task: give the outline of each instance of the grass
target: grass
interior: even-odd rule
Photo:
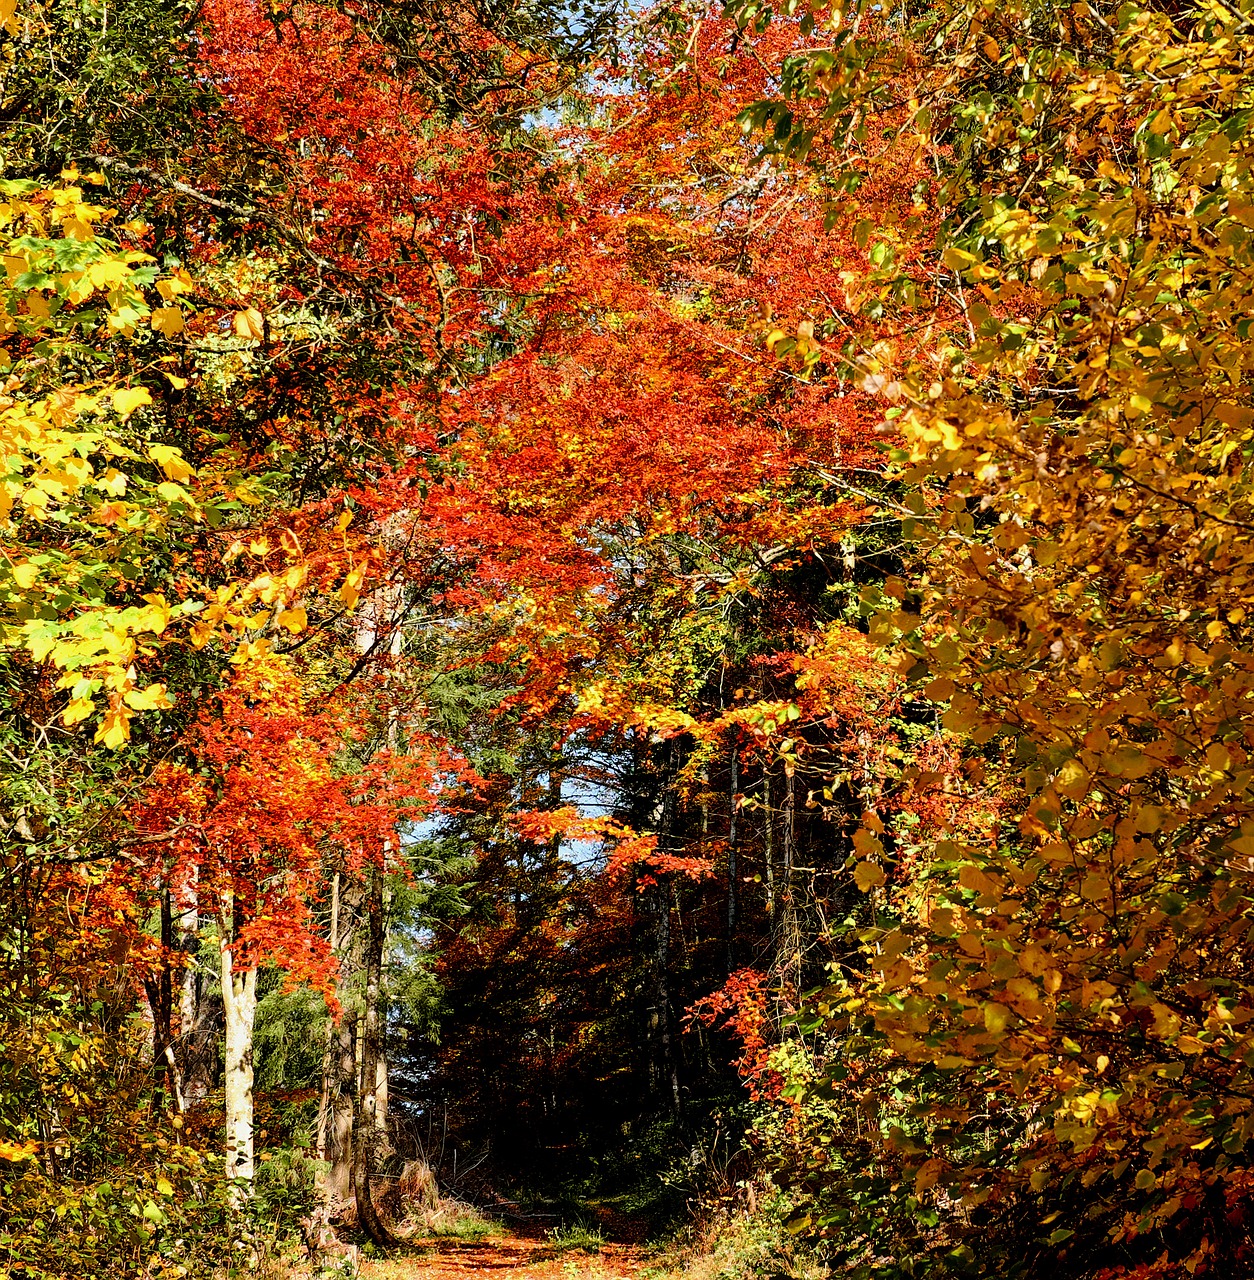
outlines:
[[[606,1242],[600,1229],[585,1222],[577,1221],[554,1229],[546,1234],[552,1254],[559,1256],[566,1253],[579,1252],[592,1254],[600,1253]]]
[[[418,1215],[415,1223],[417,1234],[438,1239],[451,1239],[470,1243],[479,1242],[505,1234],[501,1224],[485,1216],[473,1206],[456,1200],[442,1199],[436,1208],[424,1210]]]

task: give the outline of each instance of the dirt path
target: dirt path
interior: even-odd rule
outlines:
[[[361,1262],[360,1280],[584,1280],[641,1280],[652,1258],[656,1268],[656,1255],[638,1245],[606,1243],[597,1254],[572,1251],[557,1253],[547,1242],[506,1235],[479,1242],[431,1241],[404,1259]]]

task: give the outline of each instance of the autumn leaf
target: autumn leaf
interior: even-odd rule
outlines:
[[[61,719],[65,725],[72,726],[85,720],[95,713],[95,703],[88,697],[76,697],[71,700],[62,713]]]
[[[184,331],[184,321],[182,310],[176,306],[168,306],[154,309],[150,318],[151,327],[165,336],[171,338]]]
[[[986,1030],[994,1036],[999,1036],[1008,1028],[1012,1021],[1013,1015],[1010,1009],[1001,1003],[989,1001],[983,1004],[982,1012],[983,1020]]]
[[[260,342],[264,336],[264,320],[261,312],[254,308],[250,307],[234,313],[233,322],[234,332],[240,337]]]
[[[110,749],[116,749],[124,745],[130,738],[130,713],[119,704],[112,707],[103,718],[94,736],[94,741]]]
[[[276,620],[278,624],[293,634],[298,634],[307,627],[307,617],[306,610],[302,607],[295,607],[279,613]]]
[[[147,388],[140,387],[115,390],[112,395],[112,404],[115,411],[123,418],[127,418],[140,406],[153,404],[151,395]]]
[[[195,471],[184,459],[177,448],[156,443],[149,448],[149,456],[158,464],[169,479],[173,481],[186,481],[195,475]]]
[[[124,694],[124,701],[131,710],[141,711],[172,708],[175,704],[163,684],[156,683],[144,689],[132,689]]]

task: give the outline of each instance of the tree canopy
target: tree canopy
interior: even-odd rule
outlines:
[[[831,1276],[1173,1280],[1242,1270],[1251,1261],[1253,717],[1254,204],[1252,22],[1241,0],[1165,3],[531,3],[0,0],[0,707],[0,1265],[20,1276],[207,1274],[328,1223],[395,1250],[407,1187],[432,1185],[495,1212],[631,1194],[660,1230],[698,1212],[767,1216]]]

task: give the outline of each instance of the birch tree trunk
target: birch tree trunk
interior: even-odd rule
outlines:
[[[256,1009],[256,967],[240,968],[235,965],[234,920],[229,909],[223,913],[222,930],[221,971],[225,1026],[225,1055],[226,1175],[231,1186],[232,1201],[238,1206],[250,1197],[254,1170],[253,1120],[253,1037]]]
[[[196,955],[199,949],[199,922],[196,870],[193,866],[179,915],[179,940],[181,949],[188,958],[184,967],[179,995],[179,1038],[186,1054],[188,1037],[192,1035],[198,1020],[198,991]],[[186,1070],[184,1070],[186,1092]]]
[[[386,1134],[388,1126],[388,1067],[385,1046],[381,1043],[376,1064],[375,1085],[375,1129]],[[385,1021],[385,1015],[381,1015],[380,1022]]]
[[[202,961],[199,871],[193,864],[177,897],[179,946],[187,957],[179,990],[179,1024],[176,1059],[181,1075],[184,1102],[204,1099],[214,1089],[218,1059],[218,1030],[215,1011],[204,999]]]

